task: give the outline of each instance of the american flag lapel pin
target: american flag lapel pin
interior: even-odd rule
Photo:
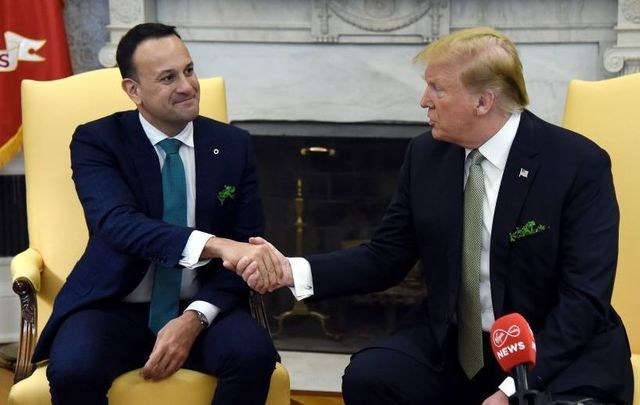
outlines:
[[[517,177],[522,178],[528,178],[529,171],[523,168],[520,168],[519,176]]]

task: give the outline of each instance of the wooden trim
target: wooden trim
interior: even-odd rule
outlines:
[[[262,296],[254,291],[250,291],[249,302],[250,309],[252,317],[255,319],[270,333],[267,315]]]
[[[16,364],[16,369],[14,379],[14,383],[18,382],[32,374],[34,370],[34,364],[30,361],[35,347],[36,337],[37,311],[37,305],[35,289],[32,283],[27,278],[21,277],[13,281],[13,291],[19,296],[21,311],[21,324]]]

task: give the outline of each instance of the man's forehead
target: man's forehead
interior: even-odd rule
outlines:
[[[449,63],[440,63],[436,64],[429,64],[425,69],[424,78],[428,81],[452,81],[456,79],[458,71],[456,67]]]
[[[174,36],[157,38],[150,38],[140,43],[133,55],[133,60],[136,65],[143,63],[139,67],[144,67],[156,72],[180,70],[193,63],[187,48],[181,40]]]

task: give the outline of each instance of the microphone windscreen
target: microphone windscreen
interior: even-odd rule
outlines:
[[[527,321],[520,314],[512,313],[495,320],[490,332],[492,350],[497,361],[503,370],[508,373],[517,365],[525,364],[532,368],[535,364],[536,358],[536,347],[533,333]]]

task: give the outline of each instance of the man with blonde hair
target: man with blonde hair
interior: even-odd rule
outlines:
[[[298,297],[325,297],[383,290],[401,281],[419,258],[423,265],[427,296],[391,336],[355,354],[343,377],[343,393],[346,404],[506,404],[512,390],[492,356],[488,333],[495,319],[514,311],[526,317],[536,337],[538,362],[528,375],[529,386],[565,403],[632,403],[633,385],[629,348],[623,323],[610,304],[616,269],[619,215],[607,153],[585,137],[545,122],[526,109],[528,98],[518,52],[508,37],[488,27],[459,30],[424,47],[415,60],[426,64],[424,77],[427,85],[420,103],[426,109],[431,131],[413,139],[408,148],[395,195],[371,241],[352,249],[290,260],[282,285],[292,286]],[[275,287],[264,283],[248,260],[241,260],[236,270],[253,287],[261,291]],[[267,243],[257,238],[252,243]]]

